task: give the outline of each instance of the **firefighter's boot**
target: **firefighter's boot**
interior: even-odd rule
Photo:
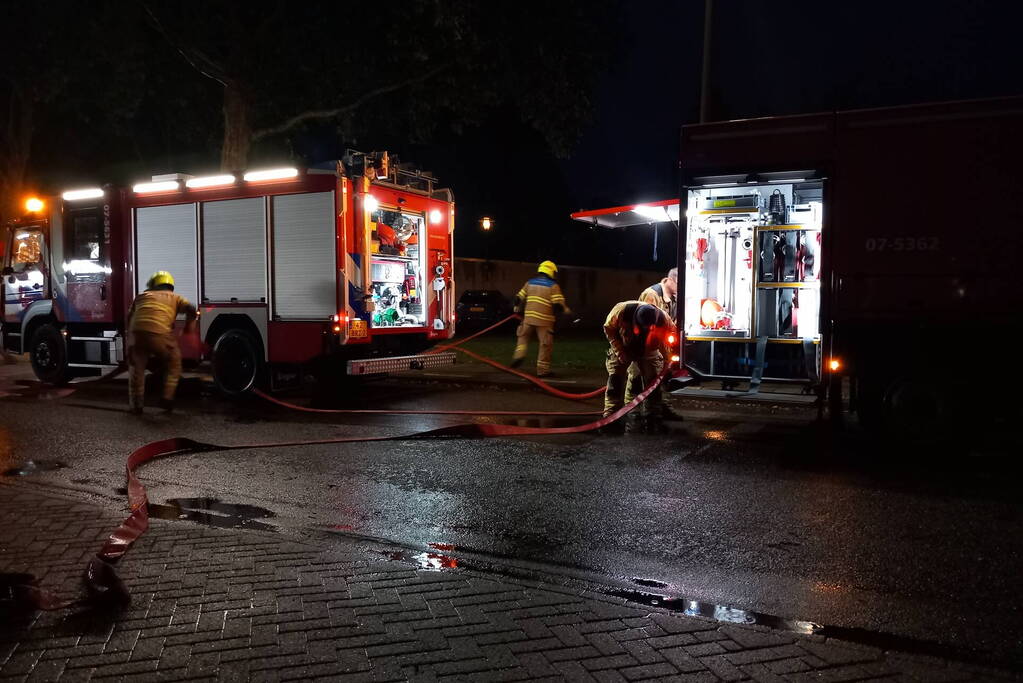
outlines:
[[[524,360],[523,356],[518,358],[513,358],[509,365],[509,367],[514,369],[520,367]]]
[[[159,405],[163,412],[168,414],[173,412],[174,408],[174,403],[173,399],[160,398]]]

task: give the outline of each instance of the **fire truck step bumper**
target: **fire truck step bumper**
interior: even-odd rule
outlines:
[[[347,375],[362,375],[392,373],[410,370],[419,370],[456,364],[455,363],[456,354],[452,352],[447,353],[425,354],[416,355],[353,360],[347,362]]]
[[[770,403],[806,405],[815,405],[819,399],[816,394],[804,394],[773,392],[754,392],[739,390],[719,390],[696,387],[687,387],[669,392],[672,396],[683,398],[690,398],[716,400],[751,401],[761,403]]]

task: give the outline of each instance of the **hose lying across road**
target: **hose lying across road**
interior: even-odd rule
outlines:
[[[274,404],[297,411],[325,414],[401,414],[424,415],[477,415],[500,416],[591,416],[603,414],[598,411],[581,412],[561,411],[496,411],[474,410],[451,410],[359,409],[323,409],[311,408],[280,400],[258,389],[252,389],[252,393]],[[572,400],[584,400],[601,395],[604,391],[604,386],[591,391],[577,394],[565,392],[549,385],[536,377],[509,367],[461,347],[461,345],[496,328],[513,319],[522,319],[514,314],[457,342],[439,346],[427,353],[434,354],[449,350],[458,351],[503,371],[526,379],[552,395]]]
[[[149,528],[148,498],[146,489],[135,473],[145,464],[158,458],[207,452],[252,449],[268,449],[301,446],[447,438],[478,438],[544,436],[582,433],[603,427],[623,417],[659,388],[662,378],[658,378],[632,401],[610,415],[585,424],[563,427],[535,427],[499,424],[466,423],[399,435],[385,436],[353,436],[328,439],[222,445],[203,442],[185,437],[177,437],[145,444],[131,453],[126,462],[128,502],[131,513],[111,534],[97,554],[88,562],[83,579],[88,594],[84,599],[60,600],[55,594],[28,582],[17,587],[21,597],[35,608],[51,610],[83,605],[123,605],[130,601],[130,594],[115,570],[116,563]]]
[[[579,393],[571,393],[562,391],[553,387],[536,377],[509,367],[461,347],[461,345],[470,340],[502,325],[509,320],[516,319],[521,320],[521,316],[514,314],[458,342],[441,346],[433,350],[434,353],[440,352],[450,349],[463,353],[479,361],[483,362],[503,371],[516,375],[531,382],[545,391],[561,398],[576,400],[583,400],[596,397],[604,392],[604,386],[589,392]]]
[[[177,437],[145,444],[131,453],[126,462],[127,491],[130,514],[111,534],[97,554],[88,562],[83,579],[87,596],[76,599],[60,599],[53,592],[39,588],[30,576],[11,591],[34,608],[51,610],[77,606],[122,605],[130,601],[130,594],[116,573],[115,564],[149,528],[148,498],[146,490],[136,473],[139,468],[157,458],[216,451],[281,448],[311,445],[323,445],[445,438],[480,438],[545,436],[582,433],[598,429],[624,417],[660,386],[664,374],[630,402],[612,414],[584,424],[562,427],[536,427],[500,424],[465,423],[393,436],[353,436],[328,439],[222,445],[203,442],[185,437]],[[281,406],[306,412],[327,413],[356,413],[495,415],[595,416],[597,412],[482,411],[338,410],[308,408],[290,404],[257,391],[261,397]],[[603,388],[578,395],[560,391],[535,378],[463,349],[459,345],[504,323],[507,319],[457,343],[439,347],[437,352],[453,348],[498,368],[527,379],[546,391],[562,398],[583,399],[598,396]],[[122,369],[118,369],[99,379],[108,379]]]

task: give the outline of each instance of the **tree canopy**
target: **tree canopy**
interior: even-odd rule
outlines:
[[[5,60],[0,66],[0,185],[7,206],[28,181],[52,182],[84,177],[100,180],[98,169],[156,170],[184,160],[191,167],[216,163],[231,171],[248,167],[251,156],[308,161],[295,152],[294,140],[313,135],[346,142],[369,138],[389,146],[423,143],[508,114],[535,130],[554,153],[565,154],[575,142],[590,111],[590,92],[607,55],[606,45],[619,0],[564,0],[556,3],[455,0],[411,0],[375,4],[349,1],[319,3],[164,0],[108,0],[92,3],[57,0],[44,6],[24,2],[7,8],[10,25],[36,27],[10,33]]]
[[[252,144],[279,142],[311,125],[333,124],[343,136],[378,130],[412,141],[428,139],[439,126],[470,126],[495,107],[509,107],[544,136],[556,152],[565,152],[575,139],[590,107],[589,92],[603,56],[600,36],[610,15],[610,2],[474,2],[470,0],[411,0],[382,4],[348,2],[295,4],[280,2],[245,4],[226,0],[163,2],[143,1],[149,24],[195,73],[216,84],[222,93],[223,133],[221,164],[227,171],[246,167]]]

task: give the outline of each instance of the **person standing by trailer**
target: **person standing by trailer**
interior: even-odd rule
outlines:
[[[606,367],[608,372],[608,380],[605,396],[603,416],[607,417],[623,407],[629,366],[636,363],[644,387],[655,381],[664,369],[664,360],[667,355],[668,338],[674,326],[663,311],[652,305],[633,300],[618,303],[611,310],[605,322],[604,331],[610,346],[607,355]],[[655,390],[647,397],[643,412],[648,427],[655,427],[661,420],[662,394]],[[620,421],[610,426],[610,431],[620,432],[624,424]]]
[[[643,290],[639,297],[639,301],[655,306],[663,311],[670,319],[674,321],[677,305],[677,280],[678,268],[673,268],[668,271],[667,276],[659,282]]]
[[[186,328],[197,318],[196,307],[183,297],[175,293],[173,276],[165,271],[158,271],[147,281],[147,289],[136,297],[128,312],[130,337],[128,358],[130,366],[129,383],[129,409],[133,414],[143,413],[145,372],[150,358],[156,358],[164,367],[164,382],[160,406],[168,411],[172,410],[176,389],[181,373],[181,352],[173,332],[174,321],[182,312],[186,317]]]
[[[539,264],[537,274],[525,283],[516,296],[514,302],[514,311],[523,315],[523,319],[517,330],[517,341],[511,364],[513,368],[520,366],[527,352],[529,339],[535,332],[539,342],[539,350],[537,364],[537,377],[548,377],[552,375],[550,367],[553,345],[553,329],[558,315],[571,312],[556,280],[558,268],[552,261],[545,261]]]

